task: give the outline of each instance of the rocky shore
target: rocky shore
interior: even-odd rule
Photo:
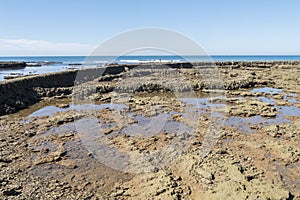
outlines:
[[[150,64],[138,65],[112,65],[106,68],[76,70],[9,80],[0,83],[0,168],[0,199],[279,199],[300,199],[300,87],[300,62],[292,61],[274,62],[241,62]]]
[[[294,69],[294,65],[297,69],[299,63],[295,61],[278,61],[274,62],[228,62],[206,63],[168,63],[161,66],[160,64],[152,65],[145,64],[141,65],[116,65],[103,68],[80,70],[74,70],[42,75],[36,75],[32,77],[26,77],[0,82],[0,92],[1,96],[0,105],[0,115],[12,113],[32,105],[45,97],[64,95],[70,95],[72,91],[72,87],[81,79],[87,78],[91,80],[98,77],[100,81],[109,81],[121,76],[127,71],[138,69],[131,72],[125,76],[134,76],[139,75],[137,71],[142,70],[146,73],[152,73],[153,69],[158,75],[162,69],[159,68],[164,68],[166,73],[171,73],[176,74],[178,70],[187,77],[184,83],[178,86],[177,90],[183,91],[192,89],[196,91],[215,89],[235,90],[242,88],[249,88],[261,85],[273,85],[275,81],[273,77],[263,77],[259,74],[272,70],[279,71],[286,68],[290,72],[289,68]],[[137,88],[134,84],[139,85],[135,81],[126,84],[127,89],[132,90],[136,89],[140,92],[145,91],[168,91],[168,88],[161,88],[163,79],[155,85],[150,76],[149,81],[143,80],[145,83]],[[216,81],[206,79],[211,78],[213,73],[219,73]],[[22,65],[26,65],[26,63],[14,63],[14,66]],[[4,65],[9,65],[9,63],[1,63]],[[106,89],[100,89],[103,93]],[[140,78],[144,78],[143,74]]]

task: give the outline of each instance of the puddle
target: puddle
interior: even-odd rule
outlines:
[[[286,100],[290,103],[297,103],[299,101],[294,98],[291,99]]]
[[[127,117],[135,119],[136,123],[129,125],[116,132],[132,136],[142,136],[142,137],[155,135],[159,133],[174,133],[178,135],[182,134],[187,132],[188,133],[192,132],[192,128],[181,122],[172,121],[171,117],[174,112],[165,113],[150,117],[146,117],[143,115],[136,115],[136,113],[129,113]],[[78,134],[83,137],[87,135],[98,135],[104,129],[117,127],[117,122],[103,123],[98,119],[96,118],[84,118],[73,122],[61,125],[56,127],[52,127],[47,131],[38,137],[44,138],[53,135],[62,136],[68,134]],[[101,108],[105,108],[107,106],[102,104]],[[119,108],[124,108],[120,106]]]
[[[275,116],[277,117],[273,118],[265,118],[258,115],[257,116],[249,117],[246,118],[233,116],[228,118],[224,120],[224,125],[236,127],[238,129],[247,133],[254,133],[256,132],[255,127],[259,126],[260,126],[264,127],[269,125],[287,123],[291,123],[291,121],[285,118],[288,116],[300,116],[300,108],[299,108],[292,106],[280,106],[282,107],[275,106],[275,107],[280,113]],[[254,129],[251,129],[251,127],[254,127]]]
[[[264,118],[259,115],[251,117],[239,117],[235,116],[227,117],[223,114],[219,112],[213,111],[213,108],[222,108],[226,106],[226,104],[222,104],[218,103],[223,101],[214,101],[217,103],[210,103],[212,102],[210,98],[181,98],[180,100],[190,105],[194,106],[188,110],[200,113],[207,113],[211,115],[212,120],[218,120],[222,124],[226,126],[232,126],[245,133],[253,133],[257,132],[256,128],[259,126],[263,127],[268,125],[286,123],[290,123],[292,122],[284,117],[289,116],[300,116],[300,108],[293,106],[274,106],[280,113],[274,118]],[[258,89],[254,89],[253,92],[266,92],[275,94],[281,92],[282,90],[271,88],[262,88]],[[275,100],[272,98],[267,98],[262,96],[255,98],[262,102],[266,102],[275,105]],[[202,110],[196,110],[200,108]],[[222,98],[221,96],[217,98]]]
[[[104,129],[116,127],[118,125],[114,122],[110,123],[104,123],[101,127],[101,129]]]
[[[226,104],[215,102],[211,102],[214,100],[219,100],[226,98],[223,96],[218,96],[220,97],[208,98],[180,98],[179,100],[187,104],[193,105],[200,109],[205,109],[221,107],[225,107],[226,105]]]
[[[101,134],[101,130],[108,129],[114,129],[113,136],[117,133],[124,134],[131,136],[147,137],[162,133],[172,133],[178,135],[186,133],[190,133],[194,130],[190,126],[182,122],[174,121],[172,118],[172,114],[179,114],[175,112],[163,113],[148,117],[144,115],[138,115],[132,112],[128,113],[125,112],[121,114],[126,118],[134,119],[136,122],[134,123],[122,125],[118,128],[119,123],[114,120],[108,123],[104,123],[96,118],[85,118],[56,127],[52,127],[39,137],[44,138],[53,135],[62,136],[68,134],[79,134],[83,141],[86,136],[90,140],[107,138],[107,135]],[[212,122],[216,122],[226,126],[232,126],[245,133],[255,133],[257,128],[275,124],[289,123],[292,122],[284,117],[289,116],[300,116],[300,108],[293,106],[274,106],[280,113],[274,118],[266,118],[259,116],[248,117],[248,118],[233,116],[227,117],[216,108],[224,109],[226,104],[222,102],[230,102],[224,95],[211,98],[180,98],[181,101],[189,105],[190,106],[185,107],[185,111],[181,114],[186,117],[192,115],[188,120],[196,122],[199,118],[199,114],[210,114]],[[114,110],[128,109],[128,106],[121,104],[114,104],[110,103],[106,104],[95,105],[91,104],[71,105],[67,108],[59,108],[55,106],[47,106],[36,111],[30,114],[29,117],[50,116],[54,115],[58,112],[65,112],[69,110],[83,111],[94,110],[99,110],[107,108]],[[255,92],[262,92],[259,90],[262,89],[265,92],[281,92],[281,90],[272,88],[260,88],[260,89],[255,89]],[[259,101],[275,104],[274,98],[258,97]],[[53,145],[46,143],[40,144],[41,148],[54,149]],[[96,148],[103,148],[105,147],[100,145]],[[85,146],[88,141],[86,139]],[[289,96],[294,97],[294,95],[290,95]]]
[[[262,126],[262,127],[274,124],[285,123],[289,123],[290,121],[286,119],[282,116],[278,116],[275,118],[274,119],[264,118],[260,116],[256,116],[245,118],[233,116],[226,119],[223,121],[224,125],[234,127],[241,131],[242,131],[245,133],[254,133],[256,132],[255,128],[258,126]],[[253,127],[254,127],[254,129],[250,128]]]
[[[273,88],[267,87],[263,87],[265,88],[258,88],[251,90],[251,92],[256,93],[263,93],[274,94],[278,94],[282,93],[282,89]]]
[[[46,99],[36,103],[37,104],[32,105],[27,108],[21,110],[15,113],[9,114],[12,118],[19,118],[25,120],[29,117],[28,116],[37,111],[49,106],[54,106],[61,104],[70,104],[71,102],[72,101],[68,98],[64,99]]]
[[[55,106],[47,106],[45,107],[40,109],[34,112],[27,117],[33,117],[48,116],[52,116],[56,113],[59,112],[63,112],[69,110],[67,109],[59,108]]]
[[[275,104],[275,100],[272,98],[261,97],[263,96],[257,98],[259,101],[269,103],[274,105]]]
[[[279,109],[282,114],[282,115],[287,116],[300,116],[300,108],[293,106],[282,106],[280,107],[279,108]]]
[[[52,142],[48,141],[40,141],[42,142],[37,142],[39,143],[32,145],[34,144],[29,143],[29,148],[30,148],[34,151],[46,151],[46,154],[57,151],[58,149],[58,145]]]
[[[74,139],[76,140],[72,140],[65,142],[66,143],[62,146],[66,149],[67,149],[67,155],[69,159],[81,159],[87,156],[88,154],[88,150],[85,148],[80,139]]]
[[[297,94],[293,93],[289,93],[291,94],[284,95],[283,100],[284,100],[290,103],[298,103],[299,101],[294,97],[297,97]]]
[[[124,134],[132,136],[153,136],[159,133],[175,133],[176,135],[180,135],[186,133],[190,133],[192,132],[192,128],[181,122],[172,121],[171,119],[171,115],[172,114],[169,113],[165,114],[160,114],[156,116],[150,117],[146,117],[142,115],[133,116],[136,121],[137,119],[137,123],[131,125],[124,128],[120,131],[123,135]]]
[[[40,109],[30,114],[29,117],[35,117],[48,116],[52,116],[56,114],[58,112],[65,112],[71,110],[79,111],[94,110],[101,110],[107,108],[114,110],[119,110],[124,109],[129,107],[123,104],[114,104],[110,103],[108,104],[102,104],[98,105],[94,104],[87,104],[73,105],[69,105],[69,107],[67,108],[59,108],[55,106],[47,106]]]
[[[67,134],[76,133],[77,133],[77,131],[75,123],[73,122],[74,123],[69,123],[61,125],[57,127],[52,127],[47,131],[38,137],[42,138],[49,137],[47,136],[53,135],[62,136]]]

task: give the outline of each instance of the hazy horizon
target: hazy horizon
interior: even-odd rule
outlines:
[[[202,57],[200,56],[205,57],[209,56],[216,57],[220,56],[221,57],[248,57],[246,56],[253,57],[295,57],[300,57],[300,53],[299,55],[285,54],[287,55],[280,55],[272,54],[274,55],[268,54],[270,55],[256,54],[242,54],[228,55],[230,54],[224,55],[226,54],[220,55],[222,54],[216,55],[180,55],[164,54],[158,55],[160,54],[134,54],[132,55],[108,55],[98,56],[101,57],[127,57],[146,56],[150,56],[148,57],[155,56],[181,56]],[[13,56],[15,55],[7,56],[1,56],[0,54],[0,58],[19,57],[92,57],[94,56],[84,55],[24,55],[19,55]]]

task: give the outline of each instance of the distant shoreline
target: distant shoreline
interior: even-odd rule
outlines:
[[[58,59],[54,60],[46,61],[32,61],[28,62],[20,61],[0,61],[0,82],[5,80],[19,78],[24,77],[28,77],[45,74],[74,70],[78,70],[82,69],[112,66],[128,66],[151,65],[166,65],[179,66],[184,63],[189,63],[194,66],[199,65],[203,66],[207,65],[212,66],[210,65],[214,64],[219,67],[226,67],[247,66],[255,66],[262,67],[278,65],[299,65],[300,63],[300,55],[298,60],[293,60],[271,61],[268,60],[258,61],[251,60],[247,61],[237,61],[233,60],[229,61],[217,61],[213,60],[193,61],[169,60],[150,60],[142,61],[130,60],[132,61],[117,63],[119,62],[94,62],[90,60],[83,62],[64,62]]]
[[[300,61],[300,55],[124,55],[122,56],[0,56],[0,62],[9,62],[13,61],[28,62],[61,62],[65,63],[84,62],[88,60],[106,62],[118,62],[118,63],[122,60],[126,60],[131,61],[135,60],[140,61],[144,61],[171,60],[188,61],[192,62],[195,61],[199,61],[212,60],[216,62],[227,61],[288,61]]]

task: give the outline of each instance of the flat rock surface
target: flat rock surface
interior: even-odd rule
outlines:
[[[267,67],[255,66],[256,67],[235,66],[228,68],[220,68],[217,75],[211,70],[182,69],[157,70],[139,69],[112,76],[108,75],[73,88],[36,88],[42,100],[20,111],[0,117],[0,199],[288,199],[300,199],[300,93],[299,86],[300,68],[296,65],[271,65]]]

